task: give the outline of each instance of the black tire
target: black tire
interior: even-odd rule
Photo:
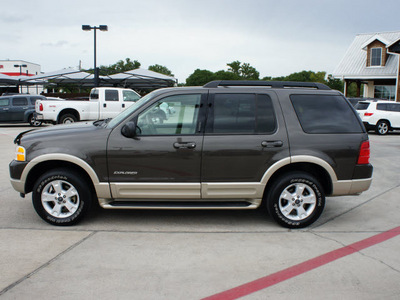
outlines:
[[[269,214],[273,217],[276,222],[286,228],[302,228],[308,226],[316,221],[322,213],[325,203],[325,194],[320,184],[317,179],[307,173],[301,172],[293,172],[284,175],[277,179],[272,185],[267,196],[266,203]]]
[[[381,120],[376,124],[375,131],[378,135],[384,135],[388,133],[390,129],[390,125],[387,121]]]
[[[36,121],[36,117],[35,119],[33,114],[29,116],[28,121],[30,125],[30,126],[37,127],[41,126],[42,124],[42,122],[37,120]]]
[[[32,197],[33,206],[40,217],[47,222],[53,225],[66,226],[73,225],[80,221],[89,210],[92,204],[92,195],[89,183],[81,176],[77,173],[60,169],[54,169],[43,174],[35,183],[33,188]]]
[[[66,113],[68,114],[63,114],[59,119],[59,124],[71,124],[77,122],[77,119],[75,115],[71,114],[70,114]]]

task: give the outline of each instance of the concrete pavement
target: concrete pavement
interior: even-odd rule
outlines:
[[[308,261],[317,257],[400,226],[400,133],[381,137],[371,134],[372,162],[374,166],[374,179],[370,190],[359,196],[328,198],[325,210],[320,219],[310,227],[303,230],[288,230],[280,227],[261,211],[109,211],[99,209],[77,226],[64,228],[48,225],[37,216],[32,206],[30,195],[23,199],[12,188],[8,179],[8,164],[14,156],[15,147],[12,142],[16,135],[29,127],[0,125],[0,251],[0,299],[111,299],[202,299],[242,285]],[[358,299],[400,299],[400,234],[385,241],[377,242],[366,248],[270,286],[244,295],[243,299]]]

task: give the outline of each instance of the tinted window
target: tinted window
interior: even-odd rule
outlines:
[[[271,133],[275,131],[276,127],[276,123],[275,114],[273,109],[272,102],[270,97],[266,95],[257,95],[257,132],[260,133]]]
[[[324,95],[291,95],[290,98],[298,118],[303,129],[306,133],[349,133],[362,132],[362,127],[354,112],[342,96]]]
[[[118,101],[118,91],[116,90],[105,90],[105,100],[108,101]]]
[[[4,98],[6,99],[0,99],[0,106],[8,106],[9,104],[9,98]]]
[[[211,112],[209,119],[211,123],[207,127],[207,132],[212,133],[237,134],[272,133],[275,129],[275,117],[272,105],[271,100],[267,95],[241,94],[216,94],[214,98],[213,110]]]
[[[31,97],[30,99],[30,103],[33,105],[35,105],[36,100],[41,99],[43,98],[40,97]]]
[[[400,112],[400,104],[390,104],[391,108],[391,111]]]
[[[356,109],[359,110],[365,110],[369,107],[370,103],[366,102],[358,102],[355,106]]]
[[[377,106],[377,110],[381,110],[386,111],[388,110],[388,105],[385,103],[378,103]]]
[[[13,99],[12,102],[14,106],[26,106],[28,105],[28,101],[27,98],[23,97],[17,97]]]

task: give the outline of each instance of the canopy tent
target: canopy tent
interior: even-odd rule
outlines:
[[[121,73],[101,77],[101,85],[103,82],[107,85],[129,87],[129,88],[138,89],[159,88],[173,86],[177,83],[177,79],[173,77],[169,76],[149,70],[139,68]]]
[[[20,83],[19,78],[21,76],[10,76],[3,74],[0,73],[0,85],[5,86],[14,85],[18,85]]]
[[[80,71],[76,69],[72,68],[68,68],[62,70],[40,74],[35,76],[32,76],[24,80],[23,82],[29,83],[31,82],[36,84],[45,85],[50,85],[71,84],[75,84],[78,86],[83,87],[81,86],[88,87],[93,86],[94,75],[86,72]]]
[[[177,81],[174,77],[164,75],[159,73],[144,69],[136,69],[129,71],[107,76],[100,76],[100,86],[105,86],[126,87],[136,89],[154,89],[163,87],[174,86]],[[80,87],[93,87],[94,83],[94,75],[89,73],[77,70],[73,68],[58,70],[60,71],[51,72],[29,77],[21,81],[22,84],[32,84],[51,85],[74,84]]]

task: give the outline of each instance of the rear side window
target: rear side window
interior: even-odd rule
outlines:
[[[30,99],[30,103],[33,105],[35,105],[36,101],[36,100],[40,100],[43,98],[39,97],[31,97]]]
[[[276,125],[275,115],[270,97],[266,95],[244,94],[215,94],[213,106],[209,118],[209,122],[207,125],[207,133],[226,134],[240,134],[271,133],[275,131]]]
[[[390,110],[388,108],[388,104],[384,103],[378,103],[377,106],[377,110],[381,110],[386,111]]]
[[[366,110],[368,108],[370,103],[364,102],[358,102],[355,106],[356,109],[359,110]]]
[[[353,110],[342,96],[330,95],[291,95],[290,98],[298,118],[303,129],[306,133],[314,134],[333,133],[358,133],[363,132],[361,125]]]
[[[120,100],[118,98],[118,91],[116,90],[105,90],[105,100],[108,101],[116,101]]]
[[[23,97],[17,97],[13,99],[12,102],[14,106],[26,106],[28,105],[28,101],[27,98]]]

